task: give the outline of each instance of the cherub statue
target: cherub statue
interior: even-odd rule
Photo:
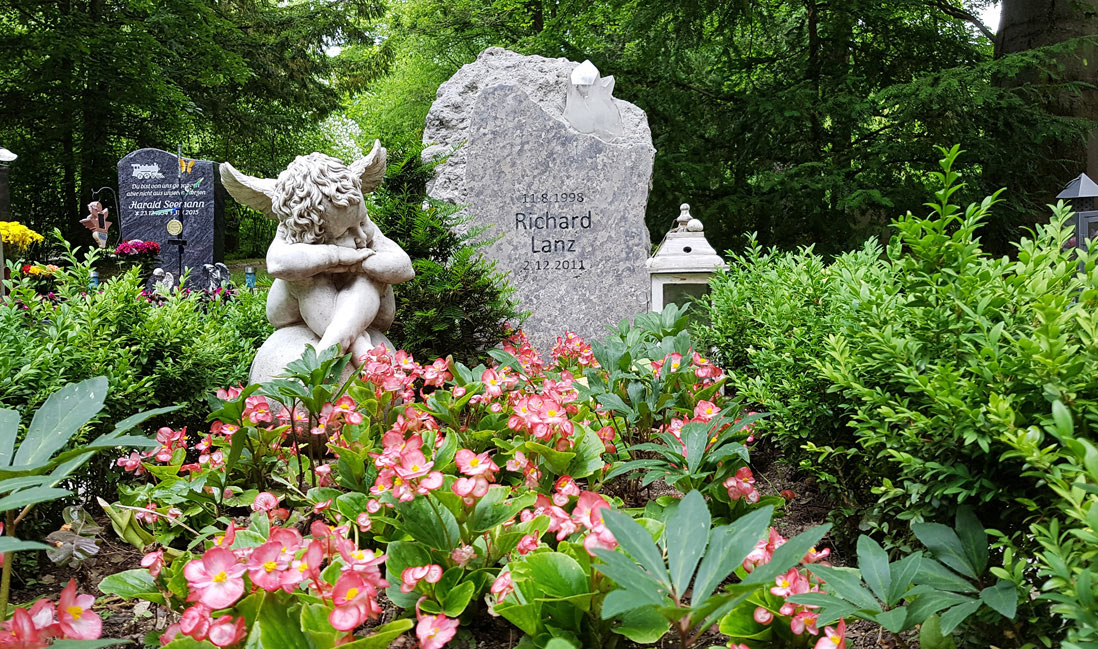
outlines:
[[[109,209],[104,208],[99,201],[94,201],[88,204],[89,215],[79,222],[90,230],[94,239],[100,248],[105,248],[107,241],[107,235],[112,222],[106,220],[109,215]]]
[[[357,364],[365,353],[379,344],[391,345],[383,333],[391,325],[396,310],[392,286],[415,277],[410,258],[396,243],[385,237],[368,216],[363,195],[378,188],[385,174],[386,152],[377,141],[368,155],[348,166],[331,157],[318,153],[297,157],[277,179],[261,179],[244,175],[227,163],[220,165],[224,186],[237,201],[280,221],[276,235],[266,254],[267,271],[275,278],[267,298],[267,317],[276,330],[260,350],[252,367],[252,382],[269,379],[302,353],[305,344],[313,344],[319,351],[338,344],[342,352],[351,351]]]

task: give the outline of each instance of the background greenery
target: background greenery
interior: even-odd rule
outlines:
[[[395,147],[418,141],[436,87],[488,45],[504,46],[526,53],[591,61],[618,80],[617,94],[647,111],[658,153],[648,219],[654,239],[662,236],[684,200],[693,204],[717,250],[744,248],[747,232],[757,232],[761,246],[813,244],[825,255],[857,247],[866,237],[882,233],[890,215],[920,206],[933,144],[960,143],[980,163],[965,190],[971,198],[1008,186],[1013,199],[989,223],[983,236],[991,249],[1008,253],[1020,227],[1043,218],[1040,207],[1087,165],[1084,133],[1098,114],[1093,61],[1098,15],[1091,0],[1005,0],[1000,31],[993,33],[977,19],[990,0],[688,0],[326,0],[307,2],[182,0],[165,4],[125,0],[11,0],[0,7],[0,143],[22,155],[12,169],[14,216],[43,231],[58,225],[73,242],[87,240],[76,220],[92,189],[115,184],[115,163],[128,150],[152,145],[231,163],[253,175],[275,175],[293,156],[317,149],[350,159],[374,136]],[[227,249],[241,256],[259,257],[273,232],[269,222],[232,204],[228,213]]]
[[[929,216],[906,215],[893,221],[894,235],[884,249],[872,242],[829,263],[809,249],[787,252],[753,246],[712,282],[711,327],[697,327],[697,333],[729,368],[730,383],[748,400],[773,413],[760,437],[778,445],[784,457],[814,477],[837,505],[833,513],[848,537],[869,529],[898,548],[908,548],[907,521],[948,521],[961,505],[971,506],[996,533],[1003,567],[996,574],[1029,589],[1053,590],[1081,625],[1092,599],[1098,565],[1092,552],[1098,509],[1090,482],[1098,472],[1098,454],[1091,441],[1098,421],[1094,366],[1098,365],[1098,271],[1095,252],[1078,253],[1067,241],[1075,235],[1067,207],[1056,207],[1051,221],[1017,243],[1016,259],[988,254],[977,237],[1001,206],[993,196],[963,209],[950,199],[959,188],[959,177],[951,168],[956,149],[945,158]],[[1031,619],[1030,633],[1055,630],[1044,621]],[[1029,558],[1041,557],[1036,570]]]

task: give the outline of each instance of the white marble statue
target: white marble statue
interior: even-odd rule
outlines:
[[[268,295],[267,317],[276,330],[261,347],[251,368],[251,382],[266,381],[299,357],[308,343],[320,350],[336,345],[353,354],[356,364],[365,353],[380,344],[393,347],[384,334],[393,321],[396,307],[392,286],[415,277],[410,258],[397,244],[385,237],[368,216],[363,195],[378,188],[385,174],[386,152],[377,141],[368,155],[348,166],[331,157],[318,153],[297,157],[277,179],[262,179],[244,175],[227,163],[219,165],[224,186],[237,201],[280,221],[276,235],[266,254],[267,272],[275,278]]]

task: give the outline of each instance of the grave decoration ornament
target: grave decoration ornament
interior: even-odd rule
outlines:
[[[220,169],[223,185],[235,200],[280,222],[266,257],[267,271],[274,279],[268,295],[267,316],[275,331],[258,351],[251,368],[250,383],[268,381],[301,356],[308,344],[320,351],[337,344],[342,352],[352,352],[356,365],[368,351],[379,345],[393,346],[384,334],[394,320],[395,302],[392,285],[414,278],[411,260],[400,246],[386,237],[369,218],[363,194],[378,188],[385,174],[386,152],[377,141],[368,155],[348,165],[320,153],[297,157],[276,179],[252,178],[224,162]]]
[[[203,267],[203,273],[206,278],[207,283],[205,288],[209,291],[214,291],[231,282],[231,273],[227,266],[220,262],[213,264],[205,264]]]
[[[1076,247],[1081,251],[1086,250],[1086,240],[1098,238],[1098,185],[1087,174],[1083,173],[1068,183],[1065,188],[1056,198],[1069,201],[1074,211],[1075,236],[1069,240],[1068,245]]]
[[[683,203],[675,224],[660,244],[655,254],[645,263],[651,279],[650,311],[661,312],[667,304],[676,303],[681,305],[687,301],[707,294],[709,281],[718,270],[726,270],[728,266],[705,238],[703,223],[690,215],[690,205]]]
[[[88,204],[89,215],[79,222],[90,230],[94,240],[100,249],[106,248],[108,233],[109,229],[113,223],[107,220],[109,213],[109,209],[103,207],[99,201],[94,201]]]

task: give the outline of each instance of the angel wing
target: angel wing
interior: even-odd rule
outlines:
[[[230,164],[226,162],[220,164],[220,173],[224,187],[235,200],[248,207],[258,210],[269,218],[278,219],[273,212],[272,205],[275,183],[274,179],[257,178],[241,173]]]
[[[374,191],[381,183],[385,175],[387,159],[387,150],[381,146],[379,140],[375,140],[374,144],[369,154],[352,163],[350,167],[352,173],[361,178],[361,189],[364,194]]]

